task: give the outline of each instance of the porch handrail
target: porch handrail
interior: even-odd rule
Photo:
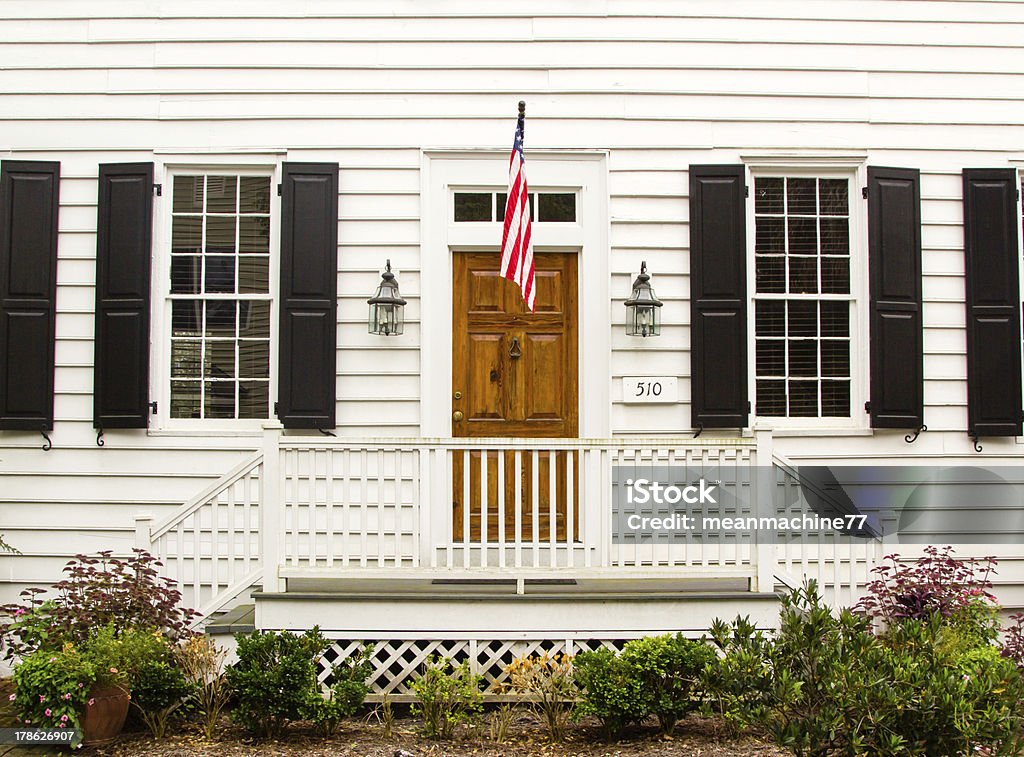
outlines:
[[[752,449],[756,447],[757,441],[755,437],[743,437],[641,436],[632,436],[580,438],[534,437],[398,437],[333,438],[294,436],[281,436],[281,447],[285,449],[338,449],[366,447],[376,449],[382,447],[398,450],[414,450],[428,448],[447,450],[470,450],[529,449],[560,450],[637,448],[666,449],[671,447]]]

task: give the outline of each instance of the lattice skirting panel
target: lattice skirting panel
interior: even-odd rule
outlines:
[[[371,693],[367,700],[378,701],[386,694],[395,702],[412,700],[411,681],[422,672],[423,664],[432,656],[450,657],[456,666],[468,660],[471,671],[483,677],[485,698],[494,699],[500,697],[501,685],[508,677],[506,669],[515,658],[535,654],[555,655],[565,653],[572,655],[602,647],[618,650],[632,637],[616,638],[475,639],[336,639],[321,660],[319,675],[322,682],[328,677],[333,666],[356,653],[367,643],[375,644],[372,659],[373,671],[368,681]]]

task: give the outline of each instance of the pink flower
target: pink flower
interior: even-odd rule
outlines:
[[[24,608],[20,608],[15,611],[14,616],[15,617],[19,617],[25,614],[26,614],[26,610]]]
[[[49,659],[49,662],[54,662],[58,659],[54,656]]]
[[[46,708],[44,714],[48,717],[52,716],[52,712],[50,708]]]
[[[82,688],[84,687],[83,683],[79,682],[78,684],[78,688]]]
[[[90,698],[87,703],[90,707],[94,705],[95,701],[95,699],[94,698]]]
[[[13,693],[9,695],[9,701],[14,701],[16,698],[16,694],[13,694]]]
[[[58,724],[58,727],[61,728],[65,728],[66,726],[66,724],[62,722],[63,723]]]
[[[70,694],[72,693],[66,693],[63,698],[66,700],[70,700],[72,695]]]
[[[112,674],[116,674],[118,673],[118,669],[115,667],[111,667],[108,671]]]
[[[69,715],[65,714],[61,716],[61,719],[62,723],[67,721],[68,720],[68,716]]]
[[[39,699],[40,703],[44,702],[46,698],[45,696],[40,694],[39,697]]]

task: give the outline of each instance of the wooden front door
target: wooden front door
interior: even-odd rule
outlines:
[[[452,434],[456,437],[577,437],[578,431],[577,255],[572,253],[535,253],[536,308],[533,314],[527,309],[517,286],[499,276],[500,252],[462,252],[454,254],[453,299],[453,329]],[[498,470],[502,457],[496,452],[474,452],[467,456],[457,451],[453,458],[454,534],[457,541],[465,537],[465,506],[469,507],[470,540],[480,540],[482,521],[486,518],[488,539],[498,538],[499,481],[503,481],[505,539],[515,538],[515,509],[518,489],[521,538],[549,540],[553,512],[557,538],[565,539],[568,507],[577,508],[576,497],[565,494],[579,489],[567,481],[566,453],[534,455],[505,453],[503,471]],[[468,495],[464,474],[467,459],[470,465]],[[552,475],[555,479],[554,508],[551,501]],[[575,466],[571,467],[572,483],[576,483]],[[486,497],[481,488],[486,474]]]

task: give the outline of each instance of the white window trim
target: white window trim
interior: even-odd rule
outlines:
[[[868,399],[870,382],[869,321],[866,208],[860,189],[866,185],[866,159],[860,156],[829,160],[821,156],[768,158],[750,156],[752,161],[746,164],[746,182],[751,192],[746,205],[747,259],[747,327],[748,345],[747,376],[751,410],[750,425],[794,433],[805,431],[819,433],[824,430],[870,430],[870,418],[863,408]],[[850,284],[853,304],[850,322],[850,417],[785,418],[757,415],[755,326],[754,321],[756,292],[755,263],[756,232],[754,206],[754,180],[760,176],[782,176],[848,179],[850,184],[849,205]]]
[[[281,160],[268,153],[246,154],[194,155],[195,163],[184,160],[160,163],[155,166],[156,181],[163,186],[154,208],[154,253],[151,288],[151,342],[150,395],[157,403],[157,413],[151,416],[150,431],[157,434],[165,432],[185,434],[220,432],[230,435],[257,433],[277,421],[273,411],[278,389],[280,239],[281,204],[276,188],[281,179]],[[170,417],[170,349],[171,301],[169,297],[171,258],[171,221],[174,175],[215,174],[219,173],[243,176],[269,176],[271,181],[269,294],[271,302],[270,319],[270,372],[268,417],[259,419],[180,419]]]

